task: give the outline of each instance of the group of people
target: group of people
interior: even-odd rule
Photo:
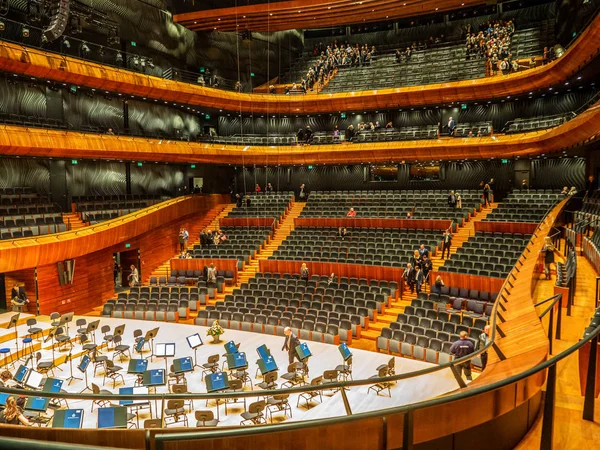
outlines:
[[[405,271],[404,269],[403,277],[410,289],[412,294],[416,291],[418,295],[421,291],[422,285],[428,282],[430,272],[433,268],[432,262],[429,256],[429,249],[426,248],[424,244],[421,244],[419,248],[414,251],[411,261],[407,265]]]
[[[269,194],[274,192],[274,189],[271,183],[267,183],[264,189],[264,192],[264,193]],[[254,190],[256,194],[260,194],[263,190],[259,184],[257,183],[255,186]]]
[[[184,228],[180,228],[179,235],[178,233],[179,251],[184,253],[187,248],[189,237],[189,232]]]
[[[397,63],[405,62],[409,62],[414,51],[421,50],[425,50],[436,45],[444,42],[445,38],[443,34],[435,37],[430,35],[429,39],[422,41],[416,41],[414,42],[404,50],[397,49],[395,53],[395,59]]]
[[[485,25],[477,32],[473,30],[471,24],[466,25],[464,31],[465,35],[466,55],[466,60],[477,58],[486,58],[492,74],[498,71],[505,73],[518,70],[519,66],[517,62],[513,60],[510,51],[511,39],[515,29],[514,20],[497,20],[489,22]]]
[[[213,246],[217,246],[226,241],[228,236],[221,230],[217,230],[213,231],[209,229],[205,229],[200,232],[200,242],[201,248],[210,248]]]
[[[457,191],[450,191],[448,197],[448,206],[452,208],[462,209],[462,198],[459,192]]]

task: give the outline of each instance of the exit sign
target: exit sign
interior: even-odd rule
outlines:
[[[142,167],[143,165],[143,163],[142,162],[138,162],[137,165],[138,167]]]
[[[208,114],[206,114],[205,117],[205,119],[208,119],[206,120],[210,119],[210,115]]]
[[[467,104],[462,104],[461,107],[464,111],[465,110],[467,109]]]
[[[78,163],[79,162],[75,159],[74,159],[70,162],[72,162],[72,165],[77,165]]]
[[[193,163],[190,167],[192,168],[190,169],[195,169],[196,167],[195,163],[194,165]]]
[[[507,164],[508,162],[508,160],[507,159],[503,159],[501,160],[502,164]]]
[[[343,119],[346,119],[346,113],[341,113],[340,117]]]
[[[131,45],[132,47],[136,47],[137,45],[138,44],[134,41],[131,41]]]
[[[251,77],[255,77],[255,73],[253,72],[251,72],[250,75]]]
[[[203,67],[200,68],[200,73],[205,73],[205,68]]]
[[[130,243],[126,243],[125,246],[125,248],[130,248],[131,246],[131,244]]]

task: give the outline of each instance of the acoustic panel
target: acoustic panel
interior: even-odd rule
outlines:
[[[166,196],[173,196],[187,193],[187,184],[184,171],[182,167],[173,165],[153,164],[147,163],[140,167],[134,164],[131,167],[131,190],[132,194],[144,194]]]
[[[0,160],[0,188],[13,187],[30,187],[36,192],[43,195],[49,194],[50,190],[50,177],[49,162],[46,160],[30,158],[10,158],[2,157]]]
[[[71,196],[93,196],[116,195],[122,195],[126,193],[126,186],[125,167],[124,163],[115,162],[99,161],[79,160],[76,165],[66,164],[67,176],[67,183]]]

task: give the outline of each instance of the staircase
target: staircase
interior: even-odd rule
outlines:
[[[234,204],[230,204],[226,205],[220,204],[211,209],[202,219],[190,226],[188,230],[189,235],[188,246],[188,250],[193,249],[194,245],[200,242],[199,234],[204,228],[215,229],[218,227],[218,219],[226,216],[235,206]],[[169,277],[171,272],[170,263],[171,258],[152,271],[150,277],[157,277],[165,276]],[[173,255],[174,258],[177,255]]]
[[[373,341],[372,347],[366,348],[374,351],[376,338],[381,335],[381,328],[388,327],[390,323],[396,320],[398,314],[404,312],[404,308],[409,305],[413,299],[417,297],[416,292],[411,294],[410,289],[405,285],[401,300],[392,299],[391,306],[385,309],[385,314],[377,315],[377,322],[371,322],[368,330],[362,332],[362,337]],[[499,205],[495,203],[488,207],[482,207],[481,211],[477,212],[474,216],[453,234],[452,245],[450,253],[451,257],[471,236],[475,235],[474,223],[481,221]],[[436,271],[444,264],[445,260],[441,256],[441,248],[435,254],[430,256],[433,266],[433,270]],[[363,344],[360,348],[365,348]]]
[[[77,230],[88,226],[87,223],[81,220],[80,214],[76,213],[63,213],[63,220],[67,225],[68,230]]]

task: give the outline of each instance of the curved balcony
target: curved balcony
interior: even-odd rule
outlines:
[[[307,114],[346,111],[388,109],[409,106],[413,107],[512,96],[562,83],[578,72],[600,52],[600,15],[596,17],[562,57],[548,65],[508,75],[472,80],[419,86],[343,93],[297,96],[250,94],[228,92],[150,76],[83,61],[5,42],[0,43],[0,70],[65,83],[84,86],[170,102],[244,112],[279,114]]]
[[[301,147],[281,146],[240,146],[112,136],[10,126],[0,128],[0,154],[11,155],[80,158],[124,159],[189,163],[193,162],[241,164],[295,165],[306,164],[338,164],[371,162],[448,160],[528,157],[547,154],[594,140],[600,135],[600,100],[580,115],[562,125],[548,130],[487,137],[385,142],[354,144],[315,145]]]

